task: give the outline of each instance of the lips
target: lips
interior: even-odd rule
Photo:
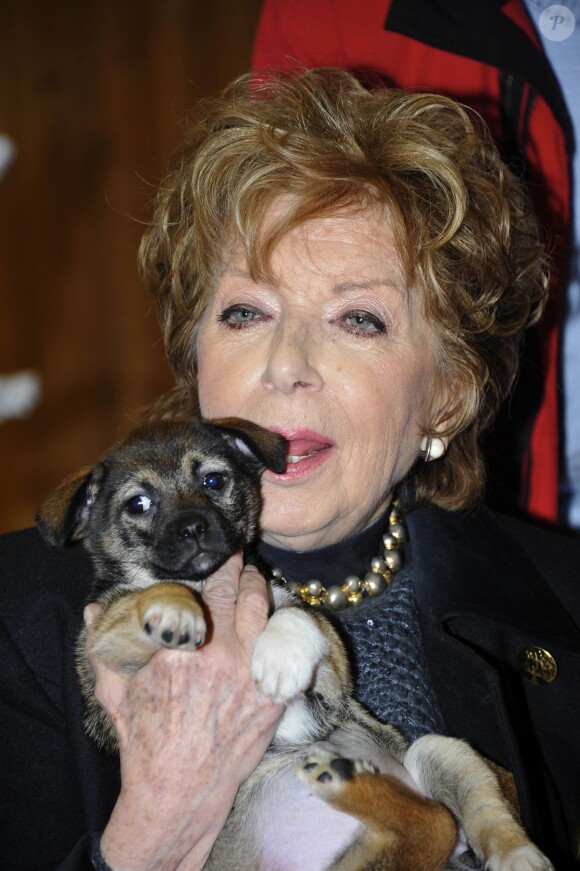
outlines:
[[[328,446],[315,440],[309,439],[293,439],[288,442],[287,461],[289,464],[293,464],[314,454],[321,450],[325,450]]]
[[[285,437],[288,443],[287,452],[287,463],[285,471],[280,476],[269,472],[268,475],[278,480],[293,479],[306,475],[325,462],[330,456],[335,446],[334,442],[322,435],[308,430],[286,430],[282,428],[271,428],[276,432]]]

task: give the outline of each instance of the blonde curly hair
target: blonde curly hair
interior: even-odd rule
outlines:
[[[160,187],[152,223],[144,235],[140,252],[140,268],[156,300],[168,355],[179,385],[164,407],[174,409],[194,404],[196,381],[196,327],[235,240],[244,246],[251,274],[256,278],[268,276],[270,255],[283,235],[307,220],[333,214],[339,209],[386,205],[410,288],[421,293],[423,311],[436,336],[441,373],[455,386],[444,435],[451,439],[446,455],[434,463],[417,463],[411,472],[416,498],[450,508],[463,508],[482,494],[485,476],[479,441],[511,389],[518,370],[520,340],[524,330],[537,321],[545,303],[548,282],[544,250],[523,184],[506,168],[479,115],[445,96],[383,88],[366,89],[347,71],[319,69],[288,73],[270,73],[238,78],[217,97],[202,101],[188,120],[184,141]],[[275,223],[264,230],[264,219],[274,200],[291,194]]]

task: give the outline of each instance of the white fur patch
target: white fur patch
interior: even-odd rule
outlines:
[[[252,669],[254,679],[263,693],[279,703],[286,703],[300,695],[312,686],[315,671],[328,649],[327,641],[315,621],[301,610],[289,607],[276,611],[269,620],[266,627],[257,639],[253,656]]]
[[[275,741],[280,744],[303,744],[313,741],[320,731],[320,725],[303,699],[299,698],[289,702],[276,732]]]
[[[534,846],[530,845],[520,847],[510,852],[507,856],[502,859],[495,857],[490,857],[486,866],[491,871],[555,871],[554,867],[548,859]]]

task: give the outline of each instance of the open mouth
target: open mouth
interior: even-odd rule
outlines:
[[[321,446],[311,447],[294,442],[289,445],[289,450],[286,458],[287,464],[293,465],[299,462],[317,454],[322,450],[326,450],[328,446]]]
[[[327,460],[335,447],[334,443],[326,437],[311,431],[299,430],[289,431],[281,428],[274,430],[284,436],[288,442],[285,471],[280,475],[268,474],[277,479],[284,479],[300,477],[314,470]]]

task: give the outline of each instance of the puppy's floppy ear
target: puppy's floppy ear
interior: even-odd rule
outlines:
[[[100,463],[93,467],[85,467],[65,479],[61,483],[46,499],[36,514],[36,522],[39,530],[45,540],[52,546],[59,547],[70,541],[79,540],[85,535],[91,510],[105,472],[105,465]]]
[[[281,435],[269,431],[255,423],[239,418],[234,417],[207,421],[212,425],[218,427],[230,442],[243,453],[257,460],[261,466],[269,469],[277,473],[282,473],[286,465],[287,442]]]

